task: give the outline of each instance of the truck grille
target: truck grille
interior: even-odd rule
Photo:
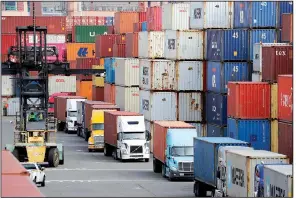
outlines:
[[[143,153],[143,147],[141,146],[130,146],[130,153]]]
[[[97,145],[105,143],[104,142],[104,137],[102,136],[94,136],[94,144]]]
[[[180,171],[189,172],[193,172],[193,162],[179,162],[178,165],[178,170]]]

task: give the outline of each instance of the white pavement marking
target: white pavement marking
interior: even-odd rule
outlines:
[[[54,169],[47,169],[45,170],[46,172],[51,171],[152,171],[152,169],[95,169],[79,168],[64,168],[56,169],[52,168]]]
[[[161,179],[145,180],[137,180],[139,179],[131,180],[121,180],[116,179],[112,180],[46,180],[46,183],[48,183],[61,182],[59,183],[68,182],[74,183],[78,182],[82,183],[89,182],[87,183],[96,182],[136,182],[134,183],[141,182],[149,182],[162,181]],[[141,189],[140,187],[136,187],[136,189]]]

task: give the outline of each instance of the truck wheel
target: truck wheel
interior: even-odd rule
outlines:
[[[104,155],[106,156],[110,156],[109,149],[109,148],[105,143],[104,148]]]
[[[158,163],[156,159],[153,159],[153,171],[156,173],[160,173],[161,172],[161,168]],[[160,167],[160,168],[159,169],[159,167]]]
[[[206,197],[206,193],[207,193],[206,189],[204,188],[207,188],[201,185],[203,184],[199,182],[195,182],[194,185],[194,191],[195,197]]]
[[[162,177],[166,178],[166,168],[164,164],[162,166]]]
[[[48,157],[49,166],[53,167],[57,167],[59,164],[59,153],[57,148],[52,148],[49,150]]]

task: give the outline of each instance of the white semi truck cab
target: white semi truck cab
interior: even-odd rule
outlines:
[[[77,106],[77,102],[80,101],[85,101],[85,99],[67,99],[66,116],[66,130],[67,132],[72,131],[77,131],[77,126],[75,124],[77,120],[78,113]]]

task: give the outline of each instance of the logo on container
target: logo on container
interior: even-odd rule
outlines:
[[[77,55],[80,57],[86,57],[88,53],[88,48],[83,48],[83,47],[79,49]]]
[[[63,79],[56,79],[56,82],[65,82],[65,80]]]
[[[276,56],[286,56],[286,51],[276,51]]]

